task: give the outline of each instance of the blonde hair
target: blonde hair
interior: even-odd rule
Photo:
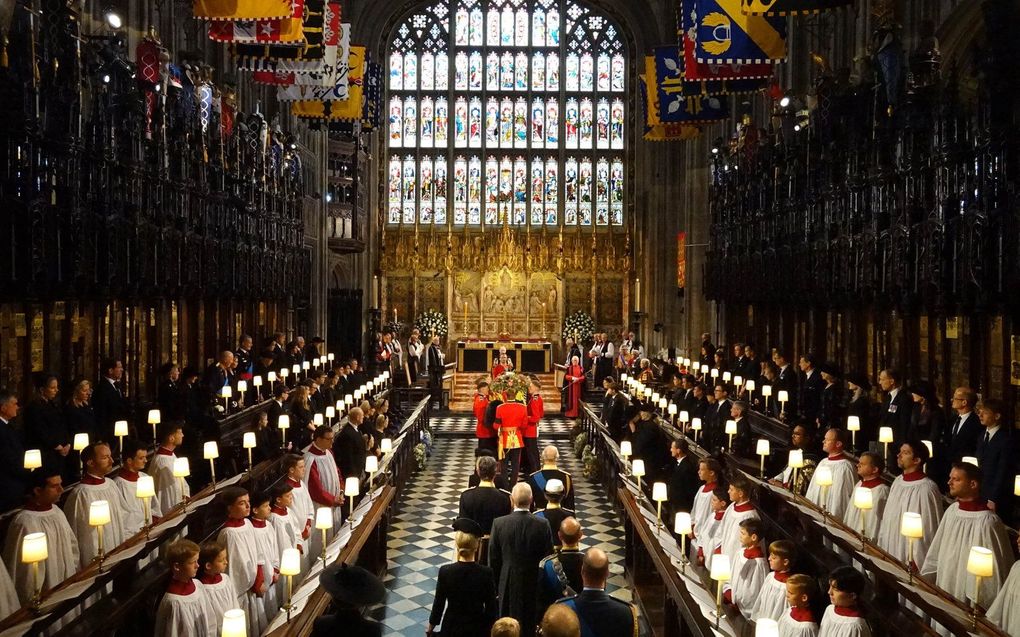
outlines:
[[[457,531],[455,535],[456,552],[459,557],[473,557],[476,555],[480,542],[478,537],[462,531]]]
[[[509,617],[504,617],[497,620],[493,625],[491,630],[490,637],[520,637],[520,624],[516,619]]]
[[[183,564],[189,561],[193,557],[198,556],[200,552],[200,547],[194,542],[186,539],[177,541],[169,546],[166,553],[166,560],[169,566],[176,564]]]

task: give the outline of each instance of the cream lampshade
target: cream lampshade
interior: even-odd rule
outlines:
[[[327,530],[333,528],[333,517],[332,510],[328,507],[320,507],[316,509],[315,520],[315,529]]]
[[[750,392],[753,392],[756,388],[756,383],[754,379],[749,379],[744,382],[744,388]]]
[[[158,409],[153,409],[148,411],[147,420],[147,424],[160,424],[161,420],[161,411]]]
[[[332,405],[325,407],[325,415],[327,419],[333,419],[336,415],[336,408]]]
[[[291,370],[294,375],[298,375],[300,373],[302,368],[300,364],[295,363],[291,368]]]
[[[267,374],[267,378],[268,382],[273,383],[277,382],[277,375],[275,371],[269,371]]]
[[[668,414],[672,417],[676,416],[678,413],[678,408],[676,404],[671,402],[668,406]]]
[[[722,374],[723,382],[728,383],[730,382],[732,378],[732,374],[728,371],[724,371]]]
[[[125,420],[117,420],[114,425],[114,435],[119,437],[128,435],[128,422]]]
[[[392,442],[391,438],[383,438],[380,443],[380,451],[385,454],[386,453],[391,453],[393,449]]]
[[[620,453],[625,459],[630,457],[633,453],[632,448],[632,444],[629,440],[625,440],[620,443]],[[1018,476],[1018,480],[1020,480],[1020,476]]]
[[[621,382],[625,384],[627,384],[629,380],[629,376],[626,374],[621,374]]]
[[[48,550],[47,537],[44,532],[37,532],[24,535],[22,542],[22,547],[21,562],[27,564],[37,563],[42,561],[48,559]]]
[[[931,440],[921,440],[922,444],[924,444],[927,449],[929,454],[929,458],[934,457],[934,451],[933,444]]]
[[[220,397],[225,398],[231,398],[233,394],[232,387],[229,385],[225,385],[221,387],[220,393]]]
[[[711,378],[715,379],[719,377],[720,373],[717,368],[712,368],[710,374]],[[702,365],[701,370],[703,374],[707,371],[707,365]]]
[[[743,377],[739,375],[733,377],[733,381],[735,385],[739,387],[743,385],[743,381],[744,381]]]
[[[686,512],[677,512],[675,516],[674,532],[680,535],[690,535],[692,532],[692,519],[690,513]]]
[[[140,499],[150,498],[155,496],[154,480],[152,476],[146,475],[138,477],[136,484],[136,497]]]
[[[789,395],[787,390],[779,390],[777,398],[782,403],[786,403],[789,399]]]
[[[363,395],[363,392],[361,388],[354,390],[353,395],[355,401],[360,401]]]
[[[80,452],[89,445],[89,437],[88,433],[75,433],[73,440],[73,449]]]
[[[301,558],[300,553],[297,548],[288,548],[283,550],[281,557],[280,568],[280,574],[287,576],[297,576],[300,572],[300,568]]]
[[[853,499],[853,503],[856,508],[863,510],[869,510],[873,509],[873,494],[872,489],[862,486],[858,486],[854,488]]]
[[[726,421],[725,426],[724,432],[728,435],[733,435],[737,433],[737,424],[735,420],[730,419]]]
[[[879,442],[886,443],[893,442],[894,438],[893,435],[893,431],[891,427],[880,427],[879,434]]]
[[[710,573],[710,578],[721,583],[731,579],[731,569],[730,558],[726,553],[717,554],[712,557]]]
[[[643,459],[636,459],[632,461],[632,474],[637,477],[643,477],[645,474],[645,465]]]
[[[247,637],[246,612],[240,609],[232,609],[224,612],[221,633],[221,637]]]
[[[178,457],[174,459],[173,468],[173,476],[176,478],[184,478],[190,475],[189,459],[186,457]]]
[[[847,430],[853,432],[860,431],[860,420],[859,416],[852,415],[847,417]]]
[[[793,449],[789,451],[788,467],[798,469],[803,468],[804,464],[803,454],[803,450],[799,449]]]
[[[316,427],[324,425],[324,417],[322,413],[315,413],[313,416],[313,423]]]
[[[371,474],[378,471],[378,458],[374,455],[367,455],[365,463],[365,471]]]
[[[219,457],[218,450],[218,446],[216,441],[208,441],[204,443],[203,451],[203,455],[204,459],[209,460],[215,459]]]
[[[964,463],[969,463],[978,466],[979,464],[978,459],[973,456],[963,456],[960,461]]]
[[[331,362],[335,360],[335,354],[333,353],[328,353],[327,356],[327,361],[329,361]]]
[[[263,380],[261,376],[259,375],[255,375],[252,380],[252,385],[257,388],[261,387],[263,384]]]
[[[814,474],[815,480],[819,486],[831,486],[833,483],[833,476],[831,467],[822,465],[817,467]]]
[[[285,380],[290,374],[290,369],[286,367],[280,369],[279,374],[280,378]]]
[[[248,389],[247,381],[245,380],[238,380],[237,383],[237,388],[240,393],[246,392]]]
[[[349,477],[345,479],[344,490],[344,495],[350,497],[359,495],[360,491],[360,482],[358,477]]]
[[[688,411],[684,410],[679,412],[678,418],[680,422],[687,423],[690,421],[690,415]]]
[[[246,449],[251,449],[257,446],[256,434],[253,432],[244,432],[242,442],[242,447]]]
[[[311,365],[310,361],[305,360],[301,364],[301,369],[306,371],[310,369]]]
[[[923,536],[923,523],[921,513],[911,512],[908,511],[903,513],[901,518],[900,533],[902,536],[913,539],[921,539]]]
[[[967,563],[967,569],[970,574],[980,577],[992,577],[994,574],[994,553],[989,549],[978,546],[972,546],[970,551]]]
[[[756,451],[757,455],[764,456],[770,455],[770,441],[767,439],[758,439],[756,446]]]
[[[660,397],[659,393],[653,391],[651,396],[652,398],[652,402],[656,404],[658,404]]]
[[[667,489],[666,483],[662,482],[656,482],[653,484],[652,497],[653,501],[660,502],[668,500]]]
[[[652,397],[653,393],[652,389],[648,387],[647,386],[644,390],[644,395],[646,399]]]
[[[761,617],[755,620],[755,637],[778,637],[779,635],[778,621],[765,617]]]
[[[278,429],[288,429],[290,424],[289,415],[285,414],[279,415],[278,424]]]
[[[660,397],[658,401],[658,406],[660,410],[666,410],[667,406],[667,401],[664,397]]]
[[[698,417],[694,417],[691,421],[691,429],[696,432],[697,432],[702,430],[702,420]]]
[[[351,394],[347,394],[344,399],[344,401],[348,407],[352,406],[354,402],[354,396]]]
[[[42,467],[41,450],[37,449],[29,449],[24,452],[24,469],[31,470]]]
[[[89,518],[89,525],[95,527],[103,526],[110,523],[111,519],[109,502],[105,500],[97,500],[90,503]]]
[[[761,388],[761,392],[763,397],[772,397],[772,385],[763,385]]]
[[[1020,496],[1020,475],[1016,475],[1015,477],[1014,484],[1014,495],[1016,496]]]

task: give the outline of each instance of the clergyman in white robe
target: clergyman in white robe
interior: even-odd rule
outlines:
[[[857,478],[853,463],[841,452],[827,457],[819,462],[811,478],[805,497],[814,504],[827,510],[828,514],[838,519],[842,519],[851,500],[855,483]],[[828,487],[823,501],[823,489],[819,482],[819,474],[823,467],[827,467],[831,470],[832,480],[832,485]]]
[[[342,524],[342,508],[335,505],[336,498],[343,496],[344,488],[341,483],[339,470],[332,452],[318,448],[314,442],[304,449],[305,472],[304,481],[309,495],[316,508],[325,506],[329,506],[333,513],[334,529]],[[327,532],[327,537],[332,537],[333,532]]]
[[[41,532],[46,533],[48,558],[38,565],[39,585],[45,589],[52,588],[79,571],[79,551],[77,539],[62,511],[53,505],[35,506],[30,504],[18,512],[11,521],[4,543],[2,556],[18,591],[21,604],[27,604],[33,596],[33,566],[21,561],[23,539],[25,535]]]
[[[934,482],[921,471],[899,475],[892,484],[880,524],[877,542],[880,547],[901,562],[907,563],[909,552],[908,539],[900,533],[903,512],[912,512],[921,514],[923,537],[914,541],[913,552],[913,560],[915,565],[923,564],[942,515],[942,496]]]
[[[1014,563],[1006,580],[987,613],[987,618],[1009,635],[1020,635],[1020,561]]]
[[[64,512],[71,527],[78,539],[79,557],[79,569],[84,569],[98,554],[98,529],[89,525],[90,508],[92,502],[105,500],[109,503],[110,523],[103,526],[103,552],[109,552],[121,544],[127,537],[125,530],[125,522],[127,507],[120,488],[111,480],[86,474],[67,499],[64,506]]]
[[[981,546],[993,552],[994,576],[981,578],[980,594],[976,601],[984,608],[992,602],[999,591],[1013,561],[1013,555],[1006,528],[998,516],[987,508],[987,504],[982,499],[963,502],[955,502],[946,510],[921,568],[921,575],[959,600],[974,599],[975,578],[966,571],[971,546]]]

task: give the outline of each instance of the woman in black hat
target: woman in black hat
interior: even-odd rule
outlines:
[[[868,443],[877,439],[875,411],[877,407],[870,394],[871,385],[866,375],[859,373],[851,373],[846,376],[848,392],[847,417],[855,416],[859,419],[860,430],[856,436],[857,448],[868,449]]]
[[[320,575],[320,584],[332,597],[333,614],[320,617],[314,621],[312,637],[324,637],[338,635],[346,637],[382,637],[382,625],[362,616],[361,608],[381,602],[385,598],[386,590],[380,579],[364,568],[341,563],[330,565]]]
[[[825,363],[820,366],[820,373],[823,380],[826,384],[822,391],[822,407],[818,421],[821,432],[833,427],[845,428],[844,390],[841,380],[842,375],[836,366],[830,363]]]
[[[908,439],[926,440],[935,441],[940,440],[946,425],[946,415],[940,403],[933,384],[926,380],[919,380],[909,385],[907,390],[911,393],[914,403],[914,407],[908,432]]]
[[[442,622],[442,637],[488,637],[492,626],[497,618],[496,588],[492,569],[475,561],[482,530],[478,524],[469,518],[457,518],[454,522],[457,562],[441,566],[438,575],[434,603],[426,629],[426,635],[439,635],[434,628]]]

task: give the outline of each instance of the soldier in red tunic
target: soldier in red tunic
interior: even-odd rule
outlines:
[[[517,484],[523,445],[523,432],[528,424],[528,416],[527,407],[524,403],[525,396],[521,394],[516,396],[506,395],[506,401],[496,409],[495,424],[499,434],[500,458],[504,464],[504,473],[510,486]]]
[[[473,412],[476,418],[476,436],[478,440],[478,448],[483,448],[490,449],[494,454],[497,448],[497,442],[496,431],[491,427],[486,424],[486,414],[489,403],[489,382],[484,376],[476,381],[476,393],[473,404]]]

